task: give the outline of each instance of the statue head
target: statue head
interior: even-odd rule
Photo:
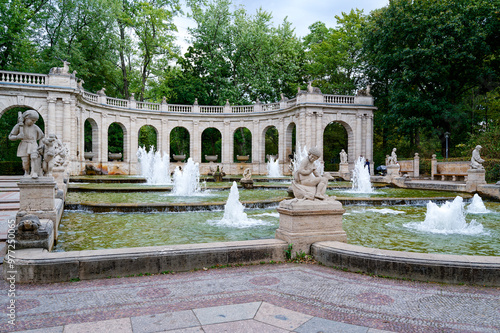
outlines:
[[[482,148],[482,146],[480,145],[478,145],[474,148],[477,150],[483,149]]]
[[[33,124],[37,122],[39,118],[39,115],[37,111],[35,110],[26,110],[22,115],[23,119],[25,122],[28,121],[27,125],[29,125]]]
[[[314,148],[309,149],[309,156],[314,158],[314,160],[316,160],[320,158],[321,157],[321,153],[319,149],[316,147],[312,147]]]

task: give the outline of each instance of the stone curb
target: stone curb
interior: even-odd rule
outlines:
[[[360,272],[388,277],[400,278],[423,281],[458,284],[471,284],[489,286],[500,286],[500,257],[431,254],[384,250],[348,244],[340,242],[331,241],[329,242],[317,242],[312,245],[311,251],[316,260],[326,266],[333,266],[353,272]]]

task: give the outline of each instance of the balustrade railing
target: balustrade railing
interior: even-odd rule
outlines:
[[[227,107],[223,106],[175,105],[168,105],[146,102],[137,102],[94,94],[80,89],[83,99],[95,103],[103,103],[113,107],[130,108],[134,108],[144,110],[162,112],[176,112],[189,113],[196,112],[208,114],[225,113],[225,112],[236,113],[248,113],[264,111],[274,111],[283,108],[289,108],[297,105],[297,98],[291,99],[281,103],[281,102],[258,105],[236,106]],[[42,86],[49,84],[48,75],[42,74],[29,73],[6,71],[0,71],[0,82],[36,85]],[[355,104],[355,96],[337,95],[323,95],[323,102],[329,104]]]
[[[168,105],[168,111],[171,112],[192,112],[192,106],[190,105]]]
[[[200,106],[200,113],[223,113],[224,111],[224,107],[222,106]]]
[[[106,100],[106,104],[113,106],[120,107],[128,108],[128,100],[119,99],[115,98],[107,97]]]
[[[264,111],[268,111],[279,110],[280,108],[280,103],[270,103],[268,104],[263,104],[262,106],[262,110]]]
[[[97,94],[93,94],[85,91],[83,93],[83,98],[92,102],[97,103],[98,101],[99,96]]]
[[[232,113],[249,113],[254,112],[254,106],[252,105],[250,106],[233,106],[232,109]]]
[[[335,104],[354,104],[354,96],[336,95],[325,95],[323,96],[324,100],[324,103]]]
[[[0,71],[0,82],[17,83],[25,84],[40,85],[45,85],[46,83],[47,75],[42,74],[26,73],[18,72]]]
[[[147,102],[137,102],[136,104],[136,108],[139,109],[141,109],[153,111],[160,111],[160,104]]]

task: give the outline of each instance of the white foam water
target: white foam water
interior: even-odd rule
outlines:
[[[375,213],[378,213],[386,215],[388,214],[393,215],[405,214],[405,212],[403,211],[401,211],[385,208],[381,209],[367,209],[367,211]]]
[[[239,200],[239,193],[236,182],[233,182],[224,210],[224,215],[222,219],[217,221],[213,220],[207,221],[213,224],[231,227],[240,228],[245,228],[252,227],[258,225],[264,225],[269,224],[269,222],[248,218],[247,214],[244,212],[244,208],[243,204]]]
[[[467,209],[467,213],[476,214],[486,214],[492,212],[486,208],[480,196],[476,193],[476,195],[475,193],[471,202],[468,206]]]
[[[273,157],[269,157],[267,164],[268,177],[274,177],[272,178],[282,177],[282,175],[280,171],[279,160],[279,158],[275,160],[274,159]]]
[[[404,224],[405,227],[419,231],[440,234],[451,234],[476,235],[485,233],[483,225],[474,219],[473,218],[469,224],[466,220],[466,212],[464,206],[463,197],[458,196],[452,201],[447,201],[440,207],[436,204],[432,202],[428,201],[425,220],[422,222],[413,222]]]
[[[147,185],[169,185],[172,183],[170,175],[170,167],[169,156],[164,152],[154,151],[152,146],[148,152],[145,147],[139,147],[137,154],[138,159],[140,164],[141,176],[146,178]]]
[[[184,166],[182,170],[177,166],[174,172],[174,176],[173,187],[171,195],[182,196],[190,196],[199,195],[201,192],[199,180],[200,180],[199,164],[194,162],[190,157],[187,162]]]
[[[360,157],[356,162],[353,172],[352,181],[352,192],[361,193],[373,193],[374,191],[371,185],[370,175],[368,167],[365,167],[365,160]]]

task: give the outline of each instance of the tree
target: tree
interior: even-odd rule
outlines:
[[[198,25],[190,30],[193,44],[180,62],[188,86],[207,92],[197,97],[200,104],[224,105],[228,99],[235,104],[248,104],[258,99],[265,102],[281,100],[280,93],[290,96],[295,94],[296,84],[300,79],[302,49],[299,41],[295,36],[289,22],[285,21],[276,28],[271,25],[271,14],[259,9],[253,16],[248,14],[242,6],[230,11],[231,1],[227,0],[211,1],[206,5],[201,5],[197,2],[191,2],[192,16]],[[192,86],[191,77],[201,89]]]
[[[317,22],[309,27],[310,32],[304,39],[304,46],[306,49],[306,54],[307,64],[305,68],[308,79],[313,82],[313,85],[319,87],[323,93],[332,94],[342,94],[347,95],[354,94],[358,88],[365,83],[363,79],[362,72],[363,61],[361,56],[362,52],[362,41],[361,36],[363,23],[367,20],[362,10],[356,9],[347,14],[342,12],[342,16],[335,16],[337,23],[337,27],[333,28],[327,28],[323,22]]]
[[[364,34],[364,49],[369,65],[367,72],[373,85],[372,93],[384,107],[383,121],[392,124],[397,124],[397,130],[411,138],[418,148],[421,129],[429,129],[440,138],[443,152],[445,148],[445,132],[462,133],[469,128],[467,122],[470,118],[465,115],[462,106],[463,97],[474,88],[491,89],[499,77],[498,55],[500,22],[498,19],[499,1],[477,0],[394,0],[386,7],[372,13]]]

